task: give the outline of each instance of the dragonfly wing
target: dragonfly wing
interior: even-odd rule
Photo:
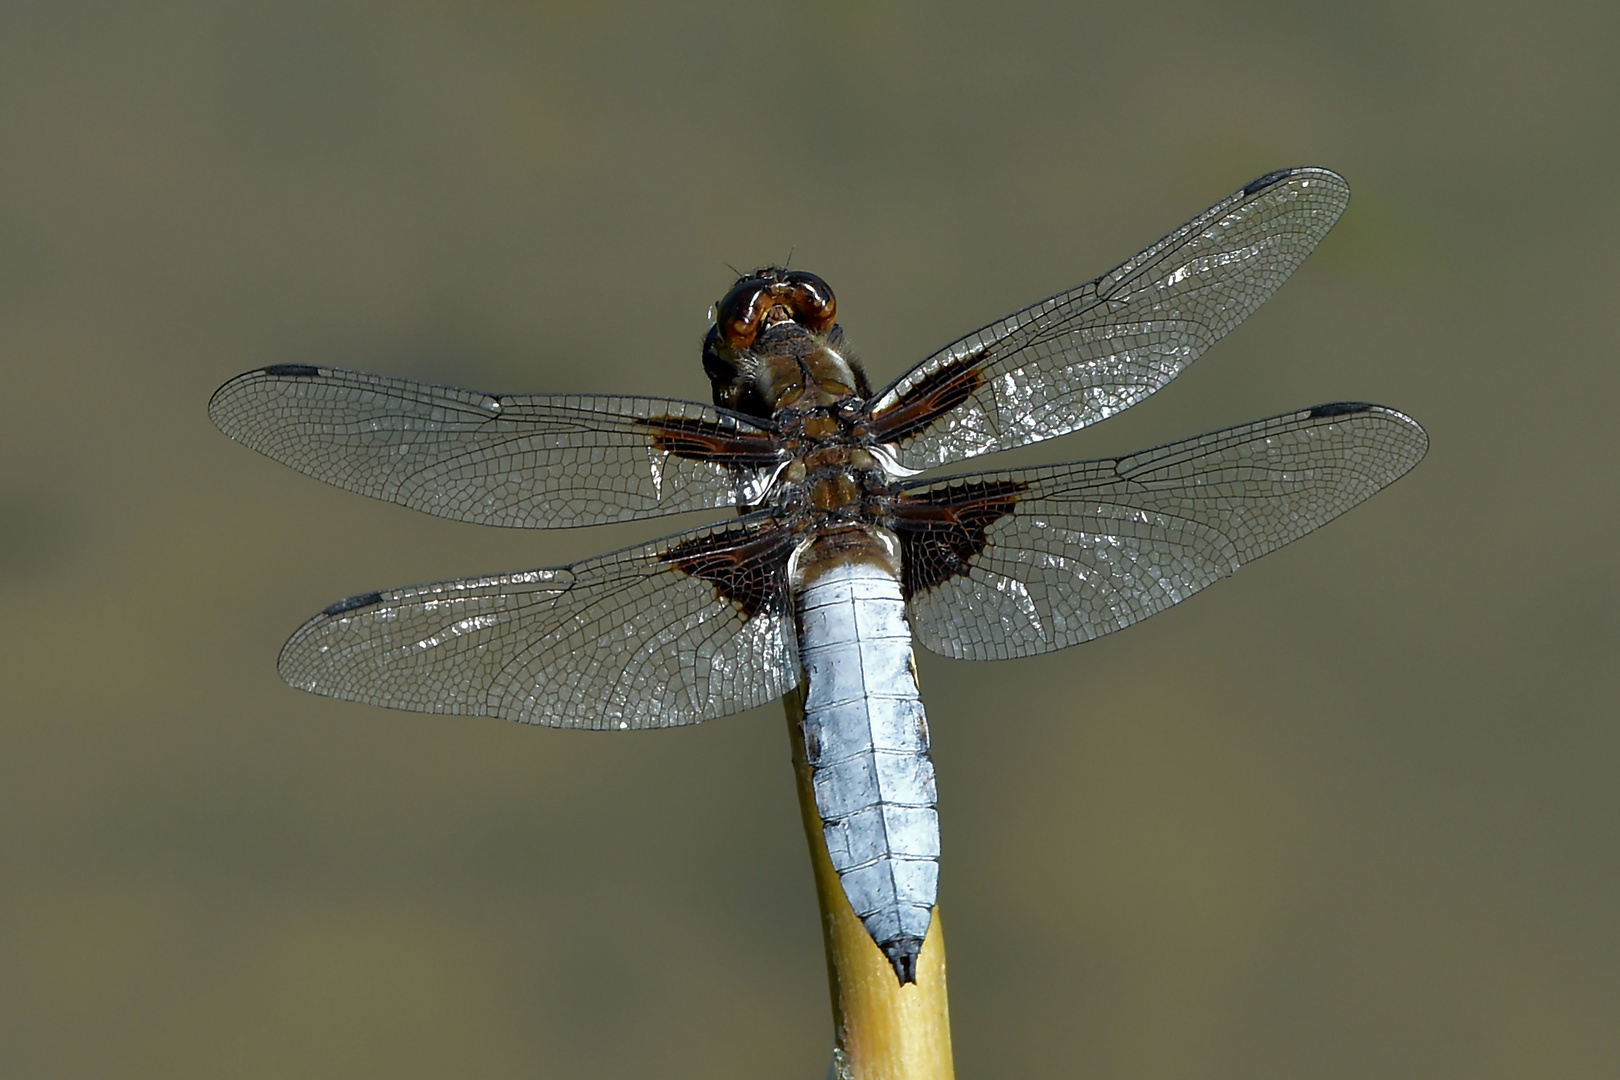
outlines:
[[[341,699],[415,711],[494,716],[554,727],[605,729],[666,727],[699,722],[768,703],[798,684],[797,655],[786,567],[795,537],[762,513],[719,528],[700,529],[563,567],[416,586],[356,596],[334,605],[299,628],[283,649],[278,666],[283,679],[298,688]]]
[[[1415,421],[1395,410],[1359,403],[1342,403],[1291,413],[1115,459],[959,477],[909,486],[897,501],[895,518],[904,556],[904,581],[914,630],[924,647],[963,659],[997,659],[1042,654],[1119,630],[1173,605],[1248,563],[1312,531],[1396,480],[1419,462],[1428,447],[1427,435]]]
[[[1313,250],[1347,206],[1350,190],[1341,176],[1322,168],[1300,167],[1260,177],[1100,278],[996,321],[928,358],[872,399],[870,427],[879,442],[891,444],[901,467],[921,470],[1066,434],[1117,413],[1160,389],[1266,300]]]
[[[631,396],[499,396],[392,377],[307,365],[280,365],[245,373],[222,386],[209,402],[210,417],[226,435],[303,473],[345,489],[456,520],[513,527],[581,526],[756,502],[778,455],[769,430],[729,412],[692,402]]]

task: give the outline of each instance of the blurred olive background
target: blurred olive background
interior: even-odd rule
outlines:
[[[1261,172],[1307,162],[1343,171],[1356,193],[1344,221],[1278,296],[1170,388],[1118,420],[1008,459],[1050,462],[1124,451],[1322,401],[1361,398],[1402,407],[1429,427],[1434,449],[1414,474],[1336,523],[1151,622],[1075,651],[981,666],[920,656],[939,769],[955,1047],[962,1077],[1596,1077],[1620,1075],[1620,798],[1617,345],[1620,8],[1612,4],[1153,2],[1131,4],[199,2],[6,1],[0,5],[0,1067],[4,1077],[809,1077],[824,1075],[832,1042],[820,936],[778,707],[683,730],[616,736],[387,712],[297,694],[273,670],[284,637],[332,600],[371,588],[573,560],[697,521],[526,534],[449,523],[326,488],[227,441],[206,420],[208,394],[234,373],[274,362],[328,363],[498,391],[630,391],[706,399],[698,353],[707,307],[740,268],[785,259],[827,277],[876,383],[992,317],[1096,275]]]

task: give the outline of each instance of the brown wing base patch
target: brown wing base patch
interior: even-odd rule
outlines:
[[[681,417],[667,416],[635,421],[648,429],[654,448],[681,457],[737,468],[770,465],[779,460],[776,437],[772,434],[743,432],[708,421]]]
[[[894,529],[900,539],[903,557],[902,588],[907,599],[968,571],[971,560],[986,548],[986,531],[994,522],[1011,513],[1028,485],[1014,481],[964,483],[901,495],[893,505]]]
[[[700,578],[712,584],[719,596],[734,605],[742,618],[746,620],[763,611],[780,611],[788,606],[787,563],[797,539],[790,529],[776,526],[761,528],[733,528],[702,536],[673,547],[659,556],[661,561],[672,564],[691,576]]]
[[[923,431],[937,419],[967,400],[984,382],[982,367],[986,349],[981,348],[932,372],[909,389],[895,404],[871,418],[868,428],[878,443],[898,443]]]

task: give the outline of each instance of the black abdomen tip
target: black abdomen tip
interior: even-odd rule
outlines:
[[[884,944],[882,949],[893,967],[901,985],[915,984],[918,958],[923,940],[905,934]]]

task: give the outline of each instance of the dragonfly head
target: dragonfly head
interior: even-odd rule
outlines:
[[[829,404],[853,396],[870,396],[870,387],[860,366],[844,344],[842,330],[836,323],[836,302],[830,287],[815,274],[766,266],[739,277],[728,294],[715,305],[714,322],[704,343],[703,359],[717,405],[768,419],[783,409]]]

